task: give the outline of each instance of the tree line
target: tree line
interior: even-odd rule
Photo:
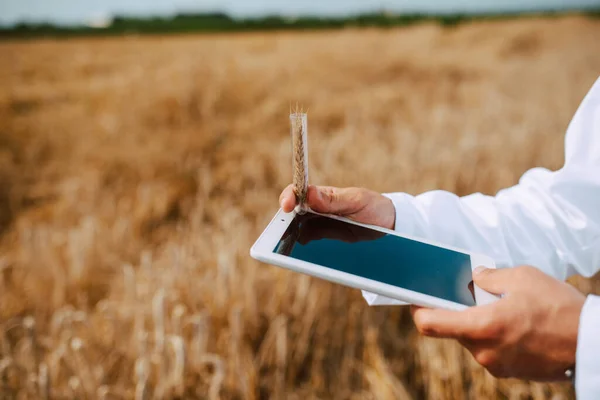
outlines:
[[[181,14],[170,17],[154,17],[146,18],[117,16],[102,27],[93,27],[85,25],[75,26],[65,26],[46,23],[22,23],[8,27],[0,27],[0,38],[54,37],[84,35],[158,34],[169,33],[214,32],[236,32],[282,30],[306,30],[331,29],[349,27],[389,27],[404,26],[422,22],[435,22],[445,26],[452,26],[472,20],[513,18],[535,15],[549,17],[564,15],[560,10],[540,13],[499,14],[487,15],[471,15],[459,14],[447,15],[395,14],[383,12],[364,14],[347,17],[328,17],[306,16],[295,18],[279,16],[269,16],[257,18],[235,18],[223,13]],[[591,17],[600,17],[600,9],[582,12]]]

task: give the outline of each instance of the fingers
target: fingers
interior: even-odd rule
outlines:
[[[426,336],[441,338],[457,338],[462,337],[463,331],[462,325],[458,323],[460,319],[457,312],[438,309],[431,309],[413,306],[411,309],[415,325],[420,333]]]
[[[283,210],[283,211],[287,213],[291,212],[294,208],[296,204],[296,200],[292,184],[289,184],[283,191],[280,196],[279,200],[280,206]]]
[[[463,311],[452,311],[440,309],[432,309],[412,306],[411,311],[416,326],[419,332],[424,335],[439,338],[451,338],[461,340],[466,340],[474,338],[484,337],[487,333],[489,319],[489,314],[491,311],[488,306],[473,307]]]
[[[345,215],[353,213],[360,209],[361,189],[355,188],[340,188],[324,186],[309,186],[308,191],[308,204],[311,209],[317,212],[327,214],[334,214]]]
[[[509,304],[499,301],[488,305],[471,307],[463,311],[451,311],[440,309],[431,309],[413,306],[411,310],[416,327],[423,335],[440,338],[450,338],[457,339],[465,344],[474,341],[486,340],[494,337],[501,332],[503,316]],[[524,275],[537,272],[523,267],[506,269],[496,269],[477,268],[473,273],[474,283],[482,289],[495,294],[507,293],[516,290],[521,281],[531,282],[531,279],[525,279]]]
[[[345,215],[356,212],[361,206],[362,193],[361,189],[355,188],[340,188],[324,186],[315,186],[311,185],[308,187],[307,198],[308,206],[315,212],[327,214],[336,214]],[[280,205],[284,212],[291,212],[296,205],[296,197],[293,189],[293,185],[288,185],[281,194],[279,200]]]
[[[410,307],[410,311],[413,318],[414,320],[415,314],[418,310],[423,308],[423,307],[415,305],[411,305]]]
[[[510,288],[520,282],[517,276],[518,272],[516,268],[496,269],[489,269],[482,267],[478,267],[473,272],[473,279],[475,284],[485,291],[495,294],[502,294],[508,292]]]

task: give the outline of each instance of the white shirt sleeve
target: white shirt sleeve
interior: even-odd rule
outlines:
[[[600,297],[596,296],[588,296],[581,313],[577,347],[575,378],[575,386],[578,400],[596,400],[600,398]]]
[[[493,257],[498,267],[525,265],[534,266],[561,280],[576,273],[589,277],[600,269],[600,77],[581,103],[567,130],[565,141],[565,165],[557,172],[537,167],[525,173],[517,185],[499,192],[494,197],[478,193],[462,197],[443,191],[434,191],[415,196],[404,193],[384,194],[393,201],[396,212],[396,231]],[[600,399],[600,303],[600,299],[591,297],[582,313],[576,367],[577,392],[580,399]],[[401,302],[363,291],[363,296],[370,305],[395,305]]]
[[[435,241],[492,257],[498,266],[532,265],[561,280],[576,273],[589,277],[600,269],[600,77],[584,99],[568,127],[565,142],[565,165],[557,172],[537,167],[525,173],[517,185],[500,191],[496,196],[488,196],[478,193],[463,197],[444,191],[433,191],[414,196],[404,193],[384,194],[393,201],[396,212],[396,231],[409,235]]]

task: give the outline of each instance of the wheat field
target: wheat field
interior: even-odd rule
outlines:
[[[600,72],[600,20],[576,16],[467,23],[450,29],[430,24],[388,30],[372,29],[297,33],[161,36],[0,42],[0,397],[4,399],[148,399],[152,398],[233,399],[572,399],[570,384],[543,384],[494,379],[454,342],[419,337],[405,307],[368,308],[358,292],[259,263],[249,258],[249,248],[277,209],[278,192],[292,180],[288,111],[297,102],[309,110],[310,183],[415,193],[442,188],[462,195],[477,191],[490,194],[516,183],[522,173],[535,165],[555,169],[562,165],[564,132],[578,104]],[[599,290],[596,282],[581,280],[576,282],[585,293]]]

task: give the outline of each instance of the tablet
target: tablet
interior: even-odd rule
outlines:
[[[250,250],[251,256],[260,261],[343,285],[367,291],[404,302],[427,307],[461,310],[470,306],[487,304],[500,298],[474,285],[472,281],[472,270],[477,267],[496,268],[493,260],[486,256],[399,234],[391,230],[359,223],[341,217],[325,215],[309,212],[303,215],[284,212],[280,209]]]

